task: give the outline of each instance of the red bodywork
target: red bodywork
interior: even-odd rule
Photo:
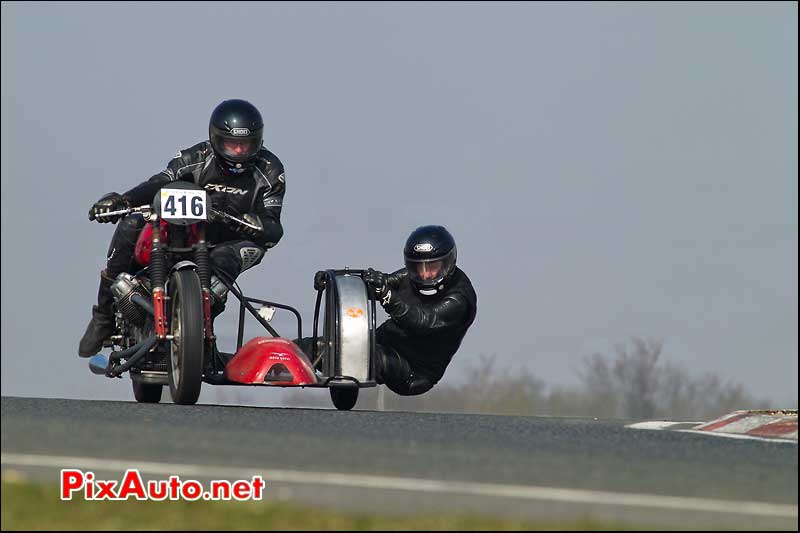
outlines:
[[[140,233],[135,248],[135,259],[138,264],[143,267],[148,266],[150,262],[150,256],[152,248],[152,239],[153,227],[152,223],[147,223]],[[186,245],[188,247],[192,246],[198,242],[197,228],[196,224],[188,227],[188,241]],[[165,221],[160,221],[160,241],[165,243],[169,242],[169,226]]]
[[[252,339],[243,346],[226,366],[224,374],[227,379],[239,383],[257,385],[288,386],[315,385],[317,381],[310,362],[305,354],[293,343],[289,340],[262,336]]]

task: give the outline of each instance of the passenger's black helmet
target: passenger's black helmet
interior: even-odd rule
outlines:
[[[232,173],[242,173],[253,162],[262,145],[263,139],[263,121],[260,113],[257,108],[247,101],[239,99],[224,100],[217,106],[212,113],[209,124],[209,138],[213,149],[223,168]]]
[[[444,289],[449,279],[455,271],[457,251],[455,242],[451,234],[443,226],[433,225],[419,227],[413,231],[406,241],[404,252],[405,263],[412,286],[422,294],[428,296],[432,296]]]

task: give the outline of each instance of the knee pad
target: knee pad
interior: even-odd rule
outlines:
[[[265,254],[264,250],[251,243],[244,241],[245,242],[227,243],[216,246],[210,253],[210,258],[213,264],[228,275],[231,279],[235,279],[240,273],[258,264],[263,258]]]
[[[262,248],[255,246],[243,246],[239,248],[240,257],[242,262],[241,271],[242,272],[260,263],[266,253]]]

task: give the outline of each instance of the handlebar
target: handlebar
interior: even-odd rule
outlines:
[[[123,216],[132,213],[148,213],[153,211],[150,205],[145,205],[138,207],[134,207],[121,210],[98,214],[94,215],[94,219],[109,217],[114,216]]]
[[[121,210],[105,213],[95,215],[95,219],[116,216],[122,216],[133,213],[153,213],[153,209],[151,205],[145,205],[137,207],[133,207]],[[243,226],[256,230],[260,230],[261,228],[229,214],[211,207],[210,211],[212,215],[233,221]]]

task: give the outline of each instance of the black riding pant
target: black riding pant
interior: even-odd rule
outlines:
[[[422,394],[430,390],[437,382],[414,371],[409,363],[390,347],[378,344],[376,352],[376,383],[383,384],[398,395],[409,396]],[[310,358],[313,352],[312,336],[293,340],[306,354]],[[321,341],[318,350],[325,350]]]
[[[390,346],[377,344],[378,363],[377,382],[385,385],[398,395],[409,396],[419,395],[428,391],[435,385],[436,381],[415,371],[406,359]]]

